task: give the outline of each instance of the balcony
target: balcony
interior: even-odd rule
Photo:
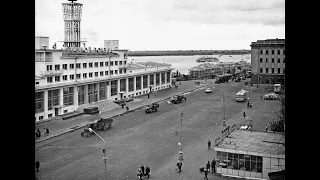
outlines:
[[[40,71],[40,75],[45,77],[50,76],[55,76],[60,75],[64,73],[64,70],[52,70],[50,71]]]

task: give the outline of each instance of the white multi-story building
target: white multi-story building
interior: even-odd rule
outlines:
[[[256,42],[252,42],[251,47],[251,55],[252,71],[253,75],[250,81],[254,84],[270,84],[279,83],[284,84],[285,70],[285,39],[268,39],[266,40],[259,40]]]
[[[127,58],[128,50],[119,48],[119,40],[105,40],[104,44],[104,48],[88,48],[80,47],[80,25],[82,4],[73,2],[68,3],[62,3],[63,7],[65,24],[65,35],[64,48],[57,50],[55,44],[52,49],[49,49],[49,37],[36,37],[35,44],[35,120],[37,121],[72,112],[89,105],[94,102],[103,101],[111,101],[142,95],[150,92],[150,90],[159,90],[171,87],[171,71],[173,70],[169,64],[150,63],[144,64],[135,64],[129,63]]]

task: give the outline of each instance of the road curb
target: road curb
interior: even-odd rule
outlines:
[[[53,138],[67,133],[75,131],[82,128],[86,126],[87,123],[83,124],[76,128],[72,129],[70,129],[61,133],[56,134],[51,136],[47,138],[41,139],[43,140],[36,141],[36,143],[39,143]],[[173,95],[171,95],[168,97],[158,100],[152,103],[156,103],[164,101],[171,98],[171,97],[179,94],[191,92],[196,90],[199,89],[204,88],[202,87],[197,87],[199,88],[195,88],[184,92],[177,93]],[[127,113],[135,111],[135,110],[143,108],[146,105],[141,105],[143,106],[139,106],[128,111],[122,112],[118,114],[110,116],[111,117],[106,117],[109,118],[114,118],[124,114],[128,114]]]

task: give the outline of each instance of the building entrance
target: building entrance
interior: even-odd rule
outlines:
[[[55,116],[58,116],[59,114],[59,108],[55,108]]]

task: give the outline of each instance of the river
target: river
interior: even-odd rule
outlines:
[[[175,72],[177,70],[183,74],[188,74],[188,70],[198,65],[202,63],[200,63],[196,61],[199,57],[202,57],[202,55],[195,55],[193,56],[128,56],[128,62],[152,62],[163,63],[167,63],[172,65],[172,68],[175,68]],[[238,62],[242,60],[249,62],[247,63],[251,62],[251,54],[245,54],[243,55],[223,55],[219,57],[218,55],[212,55],[209,57],[217,57],[219,60],[219,62]]]

